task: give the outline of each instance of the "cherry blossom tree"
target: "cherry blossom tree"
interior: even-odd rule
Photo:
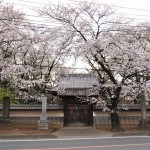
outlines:
[[[71,35],[66,35],[68,36],[63,35],[61,31],[57,28],[57,31],[54,29],[48,32],[48,31],[41,36],[38,37],[38,42],[36,37],[35,39],[36,43],[33,47],[32,47],[30,52],[27,53],[25,57],[23,57],[24,60],[22,61],[27,68],[28,68],[28,73],[22,78],[26,81],[23,82],[26,83],[26,87],[23,87],[22,83],[21,81],[20,88],[22,85],[23,93],[25,89],[31,90],[29,91],[33,93],[35,99],[37,99],[38,95],[38,94],[42,93],[45,93],[47,88],[49,88],[52,86],[55,75],[55,72],[61,69],[61,68],[64,63],[64,61],[67,56],[70,49],[69,45],[71,40]],[[28,87],[35,87],[33,88],[32,89],[36,92],[32,92],[31,88],[26,88]],[[31,43],[34,43],[34,39],[33,42]],[[37,94],[34,93],[39,93]]]
[[[24,101],[33,100],[38,100],[39,96],[41,93],[45,94],[47,86],[51,87],[53,77],[56,70],[58,71],[60,66],[64,65],[64,61],[67,57],[70,50],[70,45],[72,38],[72,33],[66,35],[63,33],[61,28],[57,27],[52,29],[48,28],[35,27],[35,26],[28,22],[24,14],[15,10],[12,6],[6,6],[0,5],[0,32],[1,37],[0,42],[0,81],[1,85],[8,86],[15,90],[16,95],[18,99],[23,99]]]
[[[5,85],[10,82],[11,78],[11,75],[9,74],[13,74],[14,70],[19,69],[19,67],[15,65],[17,60],[18,60],[17,54],[21,53],[21,49],[22,51],[24,47],[30,43],[30,40],[26,37],[28,37],[23,30],[24,30],[23,26],[23,22],[24,14],[14,10],[12,6],[3,6],[1,3],[0,6],[0,36],[1,34],[0,43],[0,83]]]
[[[118,104],[124,105],[125,102],[129,102],[136,98],[137,95],[144,86],[143,82],[137,82],[137,79],[139,76],[147,74],[149,70],[149,35],[147,38],[143,38],[149,30],[137,27],[131,26],[130,27],[129,20],[116,16],[115,12],[110,6],[106,5],[98,4],[91,2],[80,2],[78,1],[65,6],[61,4],[55,5],[51,5],[40,10],[40,14],[46,16],[62,25],[66,33],[74,33],[73,43],[72,44],[78,55],[82,56],[89,63],[92,68],[97,74],[99,78],[100,86],[96,88],[99,88],[100,96],[96,103],[104,103],[104,104],[110,112],[111,118],[112,131],[120,131],[121,128],[118,110]]]
[[[89,63],[92,67],[98,74],[101,86],[100,87],[100,100],[105,100],[105,106],[111,111],[112,129],[113,131],[117,131],[120,129],[119,124],[118,104],[124,106],[124,104],[129,103],[136,99],[139,93],[143,91],[148,91],[146,84],[148,80],[143,80],[143,77],[147,77],[150,68],[149,63],[150,59],[149,58],[149,42],[147,42],[149,38],[145,37],[146,34],[143,34],[142,31],[139,27],[135,28],[134,26],[129,29],[123,30],[116,33],[111,33],[100,38],[95,41],[91,41],[88,47],[89,54],[85,56],[88,59]],[[97,47],[94,49],[95,45]],[[137,33],[138,31],[142,32]],[[87,44],[86,49],[87,51]],[[137,79],[140,78],[140,80]]]

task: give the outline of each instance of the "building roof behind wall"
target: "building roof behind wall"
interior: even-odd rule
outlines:
[[[51,93],[56,96],[56,95],[63,96],[77,96],[94,95],[98,95],[98,91],[96,87],[99,85],[98,78],[95,76],[91,74],[61,74],[58,81],[57,86],[51,89]]]
[[[91,74],[67,74],[69,75],[62,74],[62,76],[61,74],[58,82],[58,86],[59,88],[72,89],[80,89],[93,88],[94,86],[98,86],[98,78],[95,76]]]

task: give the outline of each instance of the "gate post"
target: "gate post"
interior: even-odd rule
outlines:
[[[42,113],[39,121],[38,122],[38,129],[48,129],[48,123],[46,114],[47,104],[47,97],[43,96],[42,97]]]
[[[6,120],[9,119],[10,105],[10,97],[6,96],[3,98],[3,102],[2,113],[2,119],[5,119],[3,120],[7,119]]]
[[[141,108],[142,118],[139,123],[139,127],[144,128],[150,128],[150,122],[147,118],[146,112],[146,108],[145,99],[148,97],[146,97],[144,92],[142,92],[142,94],[141,98],[142,96],[141,101]]]

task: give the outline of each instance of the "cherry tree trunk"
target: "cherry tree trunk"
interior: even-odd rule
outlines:
[[[111,108],[111,115],[110,113],[111,121],[111,131],[116,132],[117,132],[121,131],[121,127],[119,115],[117,105],[117,99],[116,98],[112,98],[111,101],[111,105],[112,103]]]
[[[111,116],[111,131],[116,132],[117,132],[121,131],[121,127],[120,120],[118,112],[114,112],[110,114]]]

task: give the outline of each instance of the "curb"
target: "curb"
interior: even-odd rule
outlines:
[[[14,139],[18,140],[19,139],[49,139],[47,138],[53,139],[57,139],[61,137],[67,137],[71,138],[72,136],[62,136],[50,135],[0,135],[0,139],[2,140],[3,139],[12,139],[10,140]],[[150,136],[150,133],[144,132],[143,132],[141,133],[115,133],[108,136],[113,137],[119,137],[123,136],[121,137],[130,136]],[[107,136],[103,135],[100,136],[103,137],[107,137],[108,135]],[[77,137],[79,136],[73,136],[73,137]],[[85,136],[86,137],[91,137],[89,136]],[[84,137],[84,136],[80,136],[80,137]]]
[[[114,132],[113,137],[120,136],[150,136],[150,132],[148,131],[144,131],[142,132],[133,132],[125,133],[127,132],[115,133]]]
[[[0,135],[0,139],[35,139],[48,138],[59,138],[57,136],[53,135]]]

